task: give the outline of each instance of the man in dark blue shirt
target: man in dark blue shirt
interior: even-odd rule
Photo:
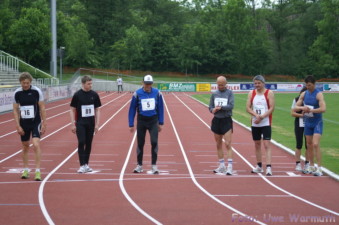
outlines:
[[[137,90],[133,95],[130,106],[128,118],[130,131],[134,133],[134,120],[136,112],[138,113],[137,118],[137,160],[138,166],[134,169],[134,173],[139,173],[143,172],[142,166],[143,164],[143,152],[145,141],[146,131],[148,130],[150,134],[151,140],[152,163],[152,167],[150,172],[153,174],[158,174],[159,172],[156,165],[158,152],[158,132],[160,132],[164,123],[164,110],[163,99],[162,95],[158,89],[152,87],[153,82],[153,78],[150,74],[143,77],[143,87]]]

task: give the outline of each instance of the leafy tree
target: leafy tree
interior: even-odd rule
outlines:
[[[0,16],[1,14],[0,21],[0,49],[6,50],[7,47],[6,46],[7,39],[5,34],[14,20],[15,16],[13,12],[10,10],[9,6],[10,0],[5,0],[2,2],[0,2]]]
[[[32,63],[33,65],[42,66],[42,63],[45,62],[46,56],[48,56],[51,42],[50,39],[50,34],[49,30],[48,17],[38,9],[34,8],[23,8],[20,18],[13,23],[6,34],[8,37],[8,46],[11,52],[15,54],[29,63]]]
[[[111,46],[112,51],[110,53],[111,57],[111,61],[110,66],[119,69],[124,69],[124,64],[128,64],[128,62],[126,62],[128,58],[127,55],[127,48],[126,44],[124,40],[120,40],[116,42]]]
[[[339,2],[334,0],[325,0],[321,2],[321,9],[325,17],[317,23],[317,26],[320,34],[315,41],[311,47],[309,53],[310,62],[311,62],[313,66],[310,72],[319,77],[321,76],[332,77],[338,77],[339,73],[339,45],[338,47],[339,39],[339,22],[338,18],[339,12]]]
[[[135,63],[135,67],[137,68],[139,67],[138,62],[142,61],[143,54],[144,48],[146,41],[145,36],[146,38],[145,32],[140,31],[137,27],[133,26],[132,27],[126,30],[126,36],[124,40],[125,40],[126,46],[126,56],[128,57],[129,65],[129,67],[130,71]]]

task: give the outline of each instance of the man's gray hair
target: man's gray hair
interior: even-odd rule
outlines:
[[[264,83],[265,83],[265,78],[261,75],[257,75],[253,78],[253,82],[256,80],[258,80]]]

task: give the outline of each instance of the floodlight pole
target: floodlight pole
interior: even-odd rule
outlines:
[[[61,46],[60,47],[59,51],[60,63],[60,71],[59,69],[60,73],[60,82],[62,82],[62,72],[63,74],[62,67],[62,60],[64,53],[65,47]]]
[[[56,0],[50,0],[51,8],[51,34],[52,40],[51,38],[52,43],[51,56],[50,68],[50,72],[53,77],[56,77],[57,75],[57,40],[56,21]]]

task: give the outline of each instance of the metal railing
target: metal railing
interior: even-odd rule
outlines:
[[[11,55],[1,50],[0,51],[0,71],[15,73],[15,72],[19,74],[21,72],[26,71],[30,73],[33,77],[39,77],[35,79],[35,83],[42,87],[59,85],[59,79],[54,77],[47,73],[39,69],[38,69],[23,61],[18,58]]]
[[[0,51],[0,70],[3,71],[13,71],[18,72],[19,70],[19,60],[18,58],[11,55],[3,51]]]

